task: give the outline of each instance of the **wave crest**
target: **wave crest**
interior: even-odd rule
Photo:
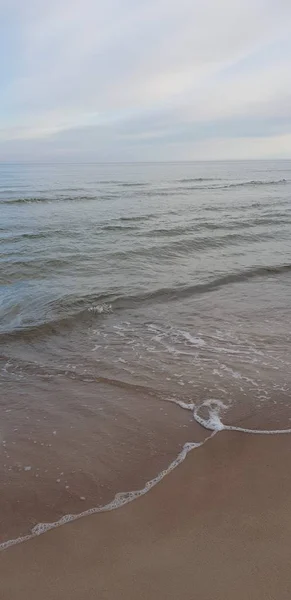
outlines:
[[[275,266],[262,266],[232,273],[216,278],[204,283],[174,288],[159,288],[151,292],[126,296],[109,294],[96,296],[86,296],[73,299],[70,297],[62,299],[61,303],[51,306],[56,316],[49,321],[42,322],[27,326],[21,326],[12,330],[3,330],[0,334],[2,339],[13,337],[22,336],[47,335],[60,332],[64,328],[68,328],[79,322],[101,315],[105,316],[116,310],[134,309],[143,305],[175,301],[198,295],[212,292],[222,287],[250,280],[254,278],[276,276],[291,272],[291,263]]]

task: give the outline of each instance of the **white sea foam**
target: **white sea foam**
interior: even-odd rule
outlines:
[[[181,331],[179,332],[186,341],[190,342],[190,344],[195,346],[198,347],[205,346],[205,342],[202,338],[194,336],[192,336],[189,332],[185,331]]]
[[[222,408],[224,411],[227,407],[221,401],[217,400],[207,400],[198,407],[194,408],[193,416],[196,422],[206,429],[211,431],[216,432],[224,430],[229,431],[236,431],[251,434],[273,435],[284,434],[291,434],[291,428],[286,429],[274,430],[253,429],[230,425],[225,425],[221,420],[220,413]],[[208,407],[208,417],[203,417],[198,413],[204,407]]]
[[[236,431],[251,434],[276,435],[281,434],[291,434],[291,428],[275,430],[252,429],[231,425],[225,425],[221,419],[221,412],[227,410],[228,406],[218,399],[209,399],[203,402],[201,405],[197,406],[193,403],[189,403],[171,398],[167,400],[174,403],[183,409],[192,411],[195,421],[204,428],[216,433],[223,430],[230,431]],[[207,408],[208,412],[206,417],[201,416],[200,412],[203,408]]]
[[[193,403],[188,403],[183,401],[177,400],[174,398],[170,398],[167,400],[176,404],[182,408],[186,410],[189,410],[193,412],[195,408],[195,404]]]
[[[92,306],[88,309],[89,311],[89,312],[101,314],[103,313],[107,314],[112,312],[112,306],[113,305],[104,303],[105,304],[96,305]]]
[[[220,368],[226,372],[227,372],[235,379],[239,379],[244,380],[252,384],[253,386],[258,387],[258,383],[252,379],[244,375],[243,375],[239,372],[232,369],[224,364],[222,364]]]

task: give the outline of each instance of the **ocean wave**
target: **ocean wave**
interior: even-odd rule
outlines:
[[[159,189],[159,188],[149,190],[141,191],[142,194],[147,197],[163,196],[168,197],[187,193],[195,190],[201,192],[211,190],[227,190],[237,188],[251,187],[284,185],[288,183],[288,180],[284,179],[272,180],[251,180],[239,182],[219,183],[214,183],[206,184],[212,181],[211,179],[197,179],[192,181],[193,185],[184,185],[167,187]],[[191,180],[184,180],[184,183],[191,184]],[[212,180],[216,182],[220,180]],[[179,183],[182,183],[181,179]]]
[[[146,186],[149,184],[146,182],[135,182],[116,180],[101,180],[96,182],[97,184],[112,185],[116,185],[122,187],[141,187]]]
[[[226,286],[237,284],[256,278],[274,277],[291,272],[291,263],[274,266],[260,266],[232,273],[201,283],[173,288],[159,288],[150,292],[126,296],[110,294],[101,294],[97,296],[89,296],[74,298],[70,297],[62,299],[61,303],[52,303],[49,310],[57,316],[48,321],[43,321],[25,326],[20,326],[12,330],[3,328],[0,334],[2,340],[18,337],[32,338],[39,335],[43,336],[60,333],[64,330],[75,326],[79,323],[83,327],[84,321],[89,325],[97,318],[105,318],[112,312],[123,310],[139,308],[144,305],[155,303],[171,302],[213,292]]]
[[[91,307],[87,310],[92,313],[103,314],[108,314],[112,312],[112,305],[110,304],[102,303],[104,304],[99,304],[91,306]]]
[[[171,301],[177,300],[214,291],[222,287],[239,283],[256,278],[265,277],[276,276],[291,272],[291,264],[285,264],[276,266],[260,266],[232,273],[216,278],[204,283],[187,286],[181,286],[177,288],[160,288],[154,291],[142,294],[125,297],[120,297],[110,301],[114,309],[129,308],[145,303]]]
[[[135,221],[139,222],[140,221],[144,221],[152,219],[157,217],[157,215],[153,214],[147,214],[145,215],[144,215],[120,217],[118,220],[122,222],[124,221],[125,222]]]
[[[232,219],[228,221],[226,219],[219,221],[208,221],[201,218],[187,224],[179,225],[168,228],[157,228],[146,231],[141,231],[141,237],[174,237],[183,236],[191,232],[196,232],[205,230],[216,231],[237,231],[238,240],[243,240],[245,236],[240,230],[250,229],[259,226],[267,226],[286,225],[291,223],[291,217],[285,212],[283,213],[275,213],[263,215],[259,217],[250,218],[247,222],[239,219]],[[220,238],[215,239],[209,238],[209,247],[220,243]],[[207,247],[207,243],[203,243],[203,247]],[[269,231],[268,236],[273,234]],[[231,234],[231,239],[233,239],[233,234]],[[225,236],[221,240],[225,240]],[[226,235],[226,242],[227,240],[227,234]],[[257,238],[257,233],[255,237]]]
[[[3,324],[0,328],[0,338],[3,342],[18,338],[22,339],[31,340],[40,337],[42,338],[47,336],[61,334],[79,325],[83,330],[84,324],[90,325],[103,316],[107,316],[113,312],[113,302],[106,301],[105,296],[101,296],[93,298],[90,296],[73,298],[70,296],[64,297],[58,301],[52,302],[42,308],[44,314],[49,312],[52,316],[47,320],[35,317],[35,322],[24,323],[12,328]],[[2,315],[2,322],[4,322],[4,315]]]
[[[43,231],[14,233],[10,231],[9,231],[5,237],[5,238],[2,237],[5,241],[9,243],[14,242],[20,242],[23,240],[40,240],[52,237],[54,235],[62,234],[64,232],[57,230],[46,230],[48,231]]]
[[[71,254],[69,257],[63,256],[58,257],[48,256],[42,259],[38,256],[22,259],[17,256],[13,256],[13,252],[9,252],[3,253],[1,260],[0,281],[2,286],[12,282],[30,279],[40,278],[44,270],[46,271],[47,278],[51,272],[63,271],[68,267],[72,266],[73,262],[79,256],[76,254]]]
[[[16,326],[12,328],[3,326],[0,331],[0,338],[3,344],[4,343],[14,339],[29,340],[39,337],[44,337],[59,333],[71,326],[69,325],[82,315],[71,314],[65,317],[57,317],[44,321],[37,321],[33,323]]]
[[[143,182],[121,182],[118,184],[122,187],[130,188],[133,187],[143,187],[148,185],[147,183]]]
[[[49,196],[23,197],[8,199],[4,199],[0,200],[0,204],[12,205],[33,204],[48,204],[66,202],[91,201],[96,201],[107,200],[116,196],[113,194],[105,194],[101,195],[93,195],[71,196],[61,196],[51,197]]]
[[[137,182],[107,182],[126,188],[140,188],[140,194],[147,197],[163,196],[167,197],[191,191],[197,190],[201,191],[206,190],[224,190],[247,187],[272,186],[288,184],[288,180],[284,179],[270,180],[251,180],[238,182],[216,183],[223,180],[212,178],[189,178],[176,181],[182,184],[189,184],[193,183],[195,185],[182,185],[178,187],[174,185],[170,187],[147,189],[147,183]],[[25,196],[13,198],[1,198],[0,203],[9,205],[34,204],[61,202],[70,202],[107,200],[118,196],[117,190],[99,194],[85,194],[79,195],[59,194],[60,190],[56,190],[54,196],[48,195]],[[70,188],[66,189],[62,190],[70,192]],[[71,192],[79,191],[72,188]],[[204,185],[210,183],[210,185]]]
[[[173,227],[169,228],[162,227],[149,230],[150,231],[142,231],[141,233],[142,237],[173,237],[177,236],[184,235],[189,232],[194,231],[204,226],[200,222],[196,223],[195,222],[192,224],[184,225],[177,225]]]
[[[109,224],[102,227],[101,226],[101,231],[114,231],[125,232],[138,230],[138,226],[130,225],[132,226],[128,225]]]
[[[252,218],[252,214],[257,214],[257,210],[259,209],[262,216],[266,216],[266,210],[270,209],[269,213],[270,217],[278,215],[283,216],[289,214],[291,206],[290,199],[284,200],[281,198],[272,198],[267,199],[265,198],[255,202],[249,203],[248,199],[241,202],[236,202],[231,205],[224,198],[223,201],[214,201],[210,204],[206,204],[201,208],[201,212],[224,212],[227,218],[229,218],[233,215],[241,213],[241,211],[250,211],[250,218]],[[281,213],[276,212],[281,209]]]
[[[272,186],[286,184],[288,183],[286,179],[282,179],[278,180],[252,180],[241,182],[235,182],[215,185],[197,186],[198,185],[188,186],[183,186],[179,188],[174,188],[175,191],[180,191],[180,192],[184,191],[199,190],[224,190],[236,188],[247,187],[268,186]]]
[[[267,226],[286,225],[291,223],[291,214],[289,218],[286,212],[281,214],[279,213],[275,213],[268,215],[259,217],[255,217],[246,221],[240,220],[238,219],[227,222],[227,220],[221,221],[211,222],[211,221],[199,224],[199,228],[203,229],[214,230],[223,230],[227,231],[232,230],[240,230],[249,229],[260,226]]]
[[[202,182],[217,181],[221,181],[221,179],[219,178],[210,178],[199,177],[195,178],[186,178],[178,179],[177,181],[180,183],[189,183]]]
[[[276,239],[278,232],[276,229],[269,229],[259,233],[255,231],[228,231],[226,227],[223,235],[214,236],[204,235],[193,236],[190,238],[183,237],[167,242],[161,243],[127,249],[119,249],[111,253],[111,257],[117,260],[127,261],[133,259],[140,259],[143,263],[146,258],[157,261],[162,260],[168,263],[179,256],[187,255],[191,252],[202,252],[216,248],[226,248],[233,245],[256,243],[269,240]],[[140,234],[144,237],[150,238],[154,241],[157,238],[170,237],[171,233],[165,234],[165,232],[156,235],[153,231]],[[289,232],[280,230],[281,241],[285,237],[288,241],[291,238]]]
[[[288,183],[286,179],[280,179],[278,180],[250,180],[250,181],[231,183],[220,187],[227,189],[226,188],[244,187],[247,186],[253,187],[260,186],[272,186],[277,185],[284,184]]]
[[[11,205],[18,204],[28,204],[47,203],[52,202],[55,200],[53,198],[49,197],[35,197],[31,196],[33,197],[23,197],[1,200],[1,204],[7,204]]]
[[[42,378],[61,377],[80,382],[92,383],[104,385],[114,388],[125,390],[129,393],[133,392],[137,394],[147,394],[154,395],[157,400],[164,400],[163,393],[148,385],[143,385],[116,378],[96,375],[86,368],[85,372],[78,371],[76,366],[60,365],[52,366],[49,364],[41,364],[19,358],[15,359],[2,353],[0,356],[0,365],[3,364],[2,371],[8,374],[19,375],[29,375],[35,378]]]

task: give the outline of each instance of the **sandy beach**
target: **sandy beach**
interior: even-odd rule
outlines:
[[[117,510],[80,519],[26,542],[2,551],[0,558],[1,600],[39,600],[132,599],[170,599],[227,600],[251,598],[255,600],[288,600],[291,592],[290,555],[291,522],[290,513],[291,481],[289,467],[291,439],[288,435],[267,436],[251,435],[234,432],[220,432],[203,446],[191,452],[184,462],[146,495]]]

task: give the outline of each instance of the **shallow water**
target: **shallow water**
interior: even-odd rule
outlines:
[[[291,422],[290,398],[291,216],[291,182],[290,161],[267,162],[75,165],[0,165],[0,323],[1,369],[0,374],[2,463],[1,528],[3,539],[24,533],[41,520],[53,520],[67,514],[109,502],[117,492],[136,489],[168,465],[185,442],[201,442],[207,434],[193,419],[193,411],[181,411],[176,404],[200,406],[205,422],[210,399],[223,403],[223,423],[249,429],[287,429]]]

